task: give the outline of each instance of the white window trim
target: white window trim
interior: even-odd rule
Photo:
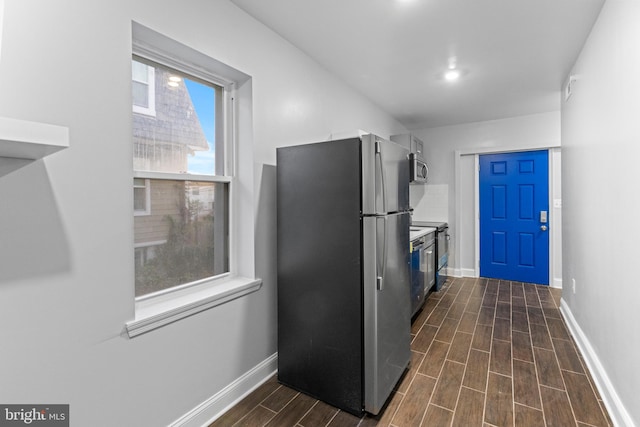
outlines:
[[[228,176],[193,175],[175,174],[176,179],[185,180],[219,182],[229,182],[229,204],[229,273],[195,282],[135,299],[135,318],[125,324],[129,338],[134,337],[192,315],[257,291],[262,287],[262,280],[254,277],[254,234],[244,228],[253,225],[253,187],[252,168],[238,167],[236,153],[238,152],[237,125],[246,130],[251,129],[251,91],[250,76],[243,73],[137,23],[133,22],[132,27],[134,55],[174,68],[224,87],[225,105],[224,129],[225,135],[225,171]],[[251,136],[244,132],[243,164],[254,164],[250,149]],[[172,174],[143,172],[133,172],[134,177],[153,179],[172,179]],[[243,104],[245,113],[240,115],[236,100],[238,85],[244,86],[240,96],[248,105]],[[240,252],[244,256],[239,259]]]
[[[147,66],[148,76],[148,82],[140,82],[148,85],[147,89],[148,93],[148,102],[150,106],[146,107],[135,105],[132,106],[133,112],[156,117],[155,98],[155,70],[153,67]]]
[[[149,216],[151,213],[151,200],[150,181],[149,179],[145,179],[145,187],[144,185],[145,193],[145,209],[143,210],[135,210],[134,208],[134,216]],[[134,188],[142,188],[140,187],[136,187],[134,184]],[[133,177],[136,178],[138,177]]]

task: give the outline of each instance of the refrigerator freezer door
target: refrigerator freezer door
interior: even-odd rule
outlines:
[[[364,409],[375,415],[380,411],[410,361],[410,265],[409,242],[409,212],[383,216],[363,218],[364,320]]]
[[[409,194],[410,164],[408,158],[409,152],[405,147],[370,134],[362,137],[362,195],[363,215],[378,215],[395,212],[409,211]]]

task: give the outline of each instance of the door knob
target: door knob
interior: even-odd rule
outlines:
[[[543,231],[546,231],[547,230],[547,226],[546,225],[543,225],[539,228]]]

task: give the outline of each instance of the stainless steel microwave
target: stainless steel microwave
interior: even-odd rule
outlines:
[[[426,162],[417,157],[415,153],[410,153],[410,181],[413,183],[426,183],[428,176],[428,167]]]

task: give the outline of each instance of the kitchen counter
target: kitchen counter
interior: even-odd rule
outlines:
[[[412,241],[421,237],[428,234],[432,233],[436,231],[436,227],[429,227],[413,226],[414,225],[410,226],[410,241]]]

